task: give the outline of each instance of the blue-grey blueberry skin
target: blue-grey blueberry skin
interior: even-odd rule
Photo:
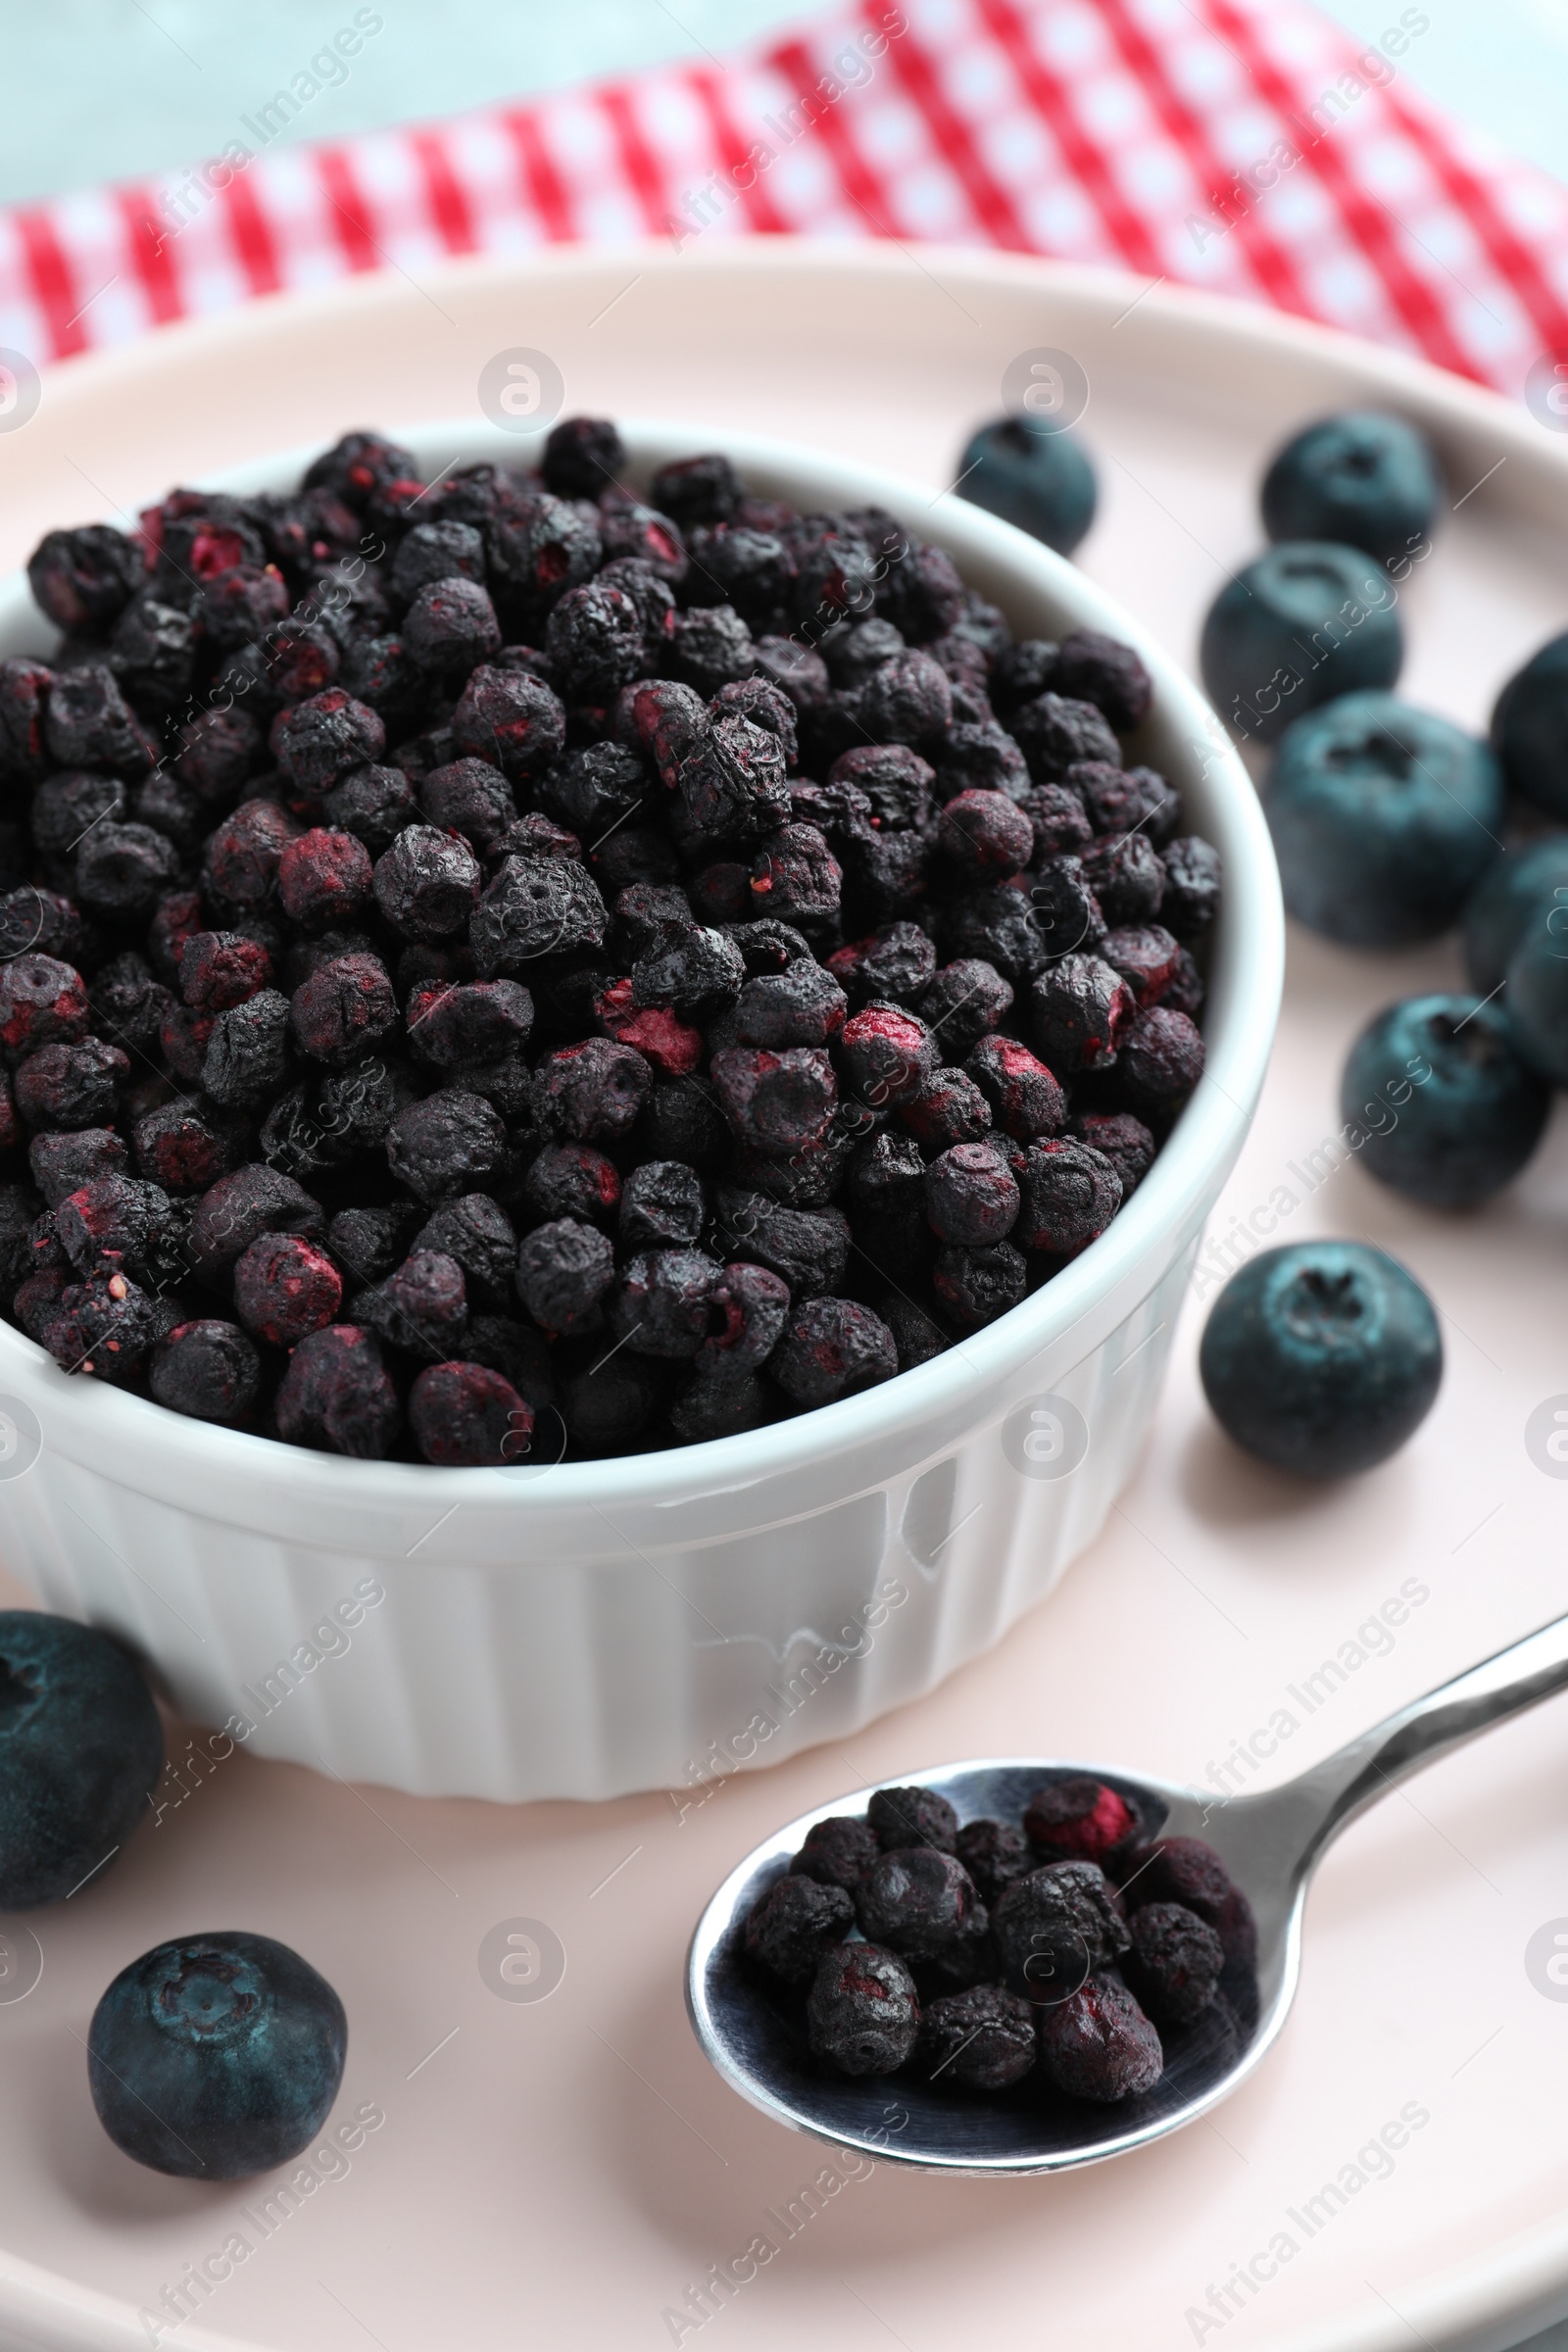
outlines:
[[[1295,721],[1280,743],[1264,801],[1288,909],[1312,929],[1348,945],[1394,948],[1437,936],[1453,924],[1467,896],[1499,853],[1505,794],[1489,746],[1449,722],[1382,692],[1359,692]]]
[[[70,1620],[29,1610],[0,1611],[0,1911],[20,1910],[66,1899],[91,1873],[98,1875],[145,1817],[165,1760],[162,1725],[148,1688],[131,1660],[107,1635]]]
[[[1286,443],[1269,465],[1261,489],[1262,519],[1271,540],[1328,540],[1358,548],[1385,565],[1415,555],[1429,538],[1443,494],[1442,478],[1431,444],[1415,426],[1387,411],[1348,411],[1313,422]]]
[[[1359,1161],[1370,1175],[1402,1195],[1439,1208],[1466,1208],[1481,1202],[1505,1186],[1526,1163],[1540,1141],[1550,1106],[1550,1090],[1516,1054],[1503,1005],[1467,995],[1429,994],[1390,1006],[1369,1023],[1349,1051],[1341,1082],[1341,1115],[1347,1126],[1360,1134]]]
[[[1199,657],[1205,690],[1235,735],[1265,744],[1274,743],[1299,714],[1355,690],[1392,687],[1402,664],[1403,643],[1395,584],[1361,550],[1328,542],[1294,541],[1275,546],[1249,564],[1220,591],[1202,626]]]
[[[89,2033],[89,2078],[94,2106],[112,2140],[137,2162],[167,2174],[214,2180],[243,2179],[284,2163],[300,2153],[321,2128],[340,2086],[347,2046],[346,2013],[333,1987],[294,1951],[270,1937],[238,1931],[185,1936],[142,1954],[113,1981],[95,2009]]]
[[[1442,1381],[1443,1351],[1437,1315],[1425,1291],[1397,1262],[1366,1245],[1310,1241],[1263,1252],[1233,1276],[1212,1308],[1200,1345],[1200,1367],[1205,1394],[1219,1423],[1237,1445],[1275,1467],[1313,1479],[1334,1479],[1362,1472],[1385,1460],[1404,1444],[1428,1412]]]
[[[1097,483],[1088,457],[1067,430],[1051,431],[1028,417],[1005,416],[982,428],[970,440],[959,459],[956,485],[960,496],[1031,534],[1063,555],[1070,555],[1089,531],[1097,507]]]
[[[1568,1088],[1568,938],[1549,931],[1544,925],[1532,925],[1509,962],[1502,999],[1510,1037],[1516,1052],[1531,1068],[1553,1086]]]
[[[1510,790],[1559,819],[1568,818],[1568,632],[1547,641],[1503,687],[1492,716],[1492,739]]]
[[[1538,927],[1568,955],[1568,833],[1553,834],[1508,850],[1488,868],[1465,903],[1461,923],[1466,969],[1473,986],[1488,997],[1503,983],[1510,961],[1532,927]]]

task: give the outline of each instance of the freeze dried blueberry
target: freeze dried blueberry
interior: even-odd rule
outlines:
[[[999,880],[1026,866],[1034,849],[1034,829],[1027,813],[1001,791],[963,790],[946,804],[938,821],[938,853],[958,873],[976,882]]]
[[[1027,1288],[1027,1267],[1012,1241],[1005,1240],[974,1249],[951,1244],[939,1250],[932,1271],[933,1287],[946,1312],[961,1331],[976,1331],[1021,1302]]]
[[[1093,1971],[1112,1966],[1129,1947],[1130,1937],[1111,1887],[1100,1867],[1091,1861],[1075,1860],[1046,1865],[1008,1883],[992,1911],[992,1929],[1011,1983],[1028,1997],[1040,2003],[1055,2003],[1080,1986]]]
[[[115,1117],[118,1094],[130,1074],[130,1061],[122,1052],[92,1037],[74,1045],[48,1045],[20,1064],[13,1083],[16,1109],[29,1127],[56,1130],[80,1130],[110,1125]]]
[[[1128,1923],[1133,1945],[1122,1966],[1129,1984],[1147,2014],[1159,2026],[1189,2025],[1212,2003],[1226,1956],[1215,1930],[1179,1902],[1148,1902],[1131,1912]]]
[[[501,650],[502,634],[491,599],[482,585],[462,576],[449,576],[420,588],[404,615],[402,637],[414,662],[436,679],[466,675]]]
[[[1030,992],[1029,1016],[1037,1045],[1047,1065],[1063,1077],[1102,1068],[1113,1062],[1137,1010],[1131,991],[1112,966],[1095,955],[1072,955],[1052,965],[1038,975]]]
[[[935,1045],[924,1022],[899,1004],[876,1001],[847,1021],[838,1044],[848,1086],[874,1110],[897,1104],[916,1095],[939,1062]]]
[[[323,798],[322,810],[331,827],[360,839],[373,859],[389,848],[398,834],[417,817],[417,805],[408,779],[398,767],[368,764],[347,773]]]
[[[1219,904],[1221,881],[1221,863],[1218,852],[1198,836],[1181,836],[1167,844],[1162,854],[1165,882],[1160,911],[1165,926],[1184,942],[1198,937],[1209,927]]]
[[[623,1271],[618,1288],[609,1302],[610,1325],[617,1340],[638,1354],[672,1360],[693,1359],[710,1329],[710,1303],[721,1273],[716,1261],[699,1250],[684,1248],[654,1250],[631,1257]]]
[[[612,420],[571,416],[555,425],[547,438],[541,467],[548,489],[564,499],[596,499],[621,476],[627,462],[625,447]]]
[[[445,1088],[401,1109],[386,1131],[386,1153],[391,1172],[420,1200],[429,1202],[476,1189],[497,1176],[505,1164],[507,1148],[504,1124],[488,1101],[457,1088]]]
[[[623,1188],[617,1175],[611,1191],[606,1178],[600,1193],[605,1214],[613,1213],[618,1200],[618,1232],[622,1249],[633,1251],[694,1244],[701,1231],[705,1213],[704,1190],[697,1174],[683,1162],[652,1160],[639,1165],[627,1176]],[[602,1163],[605,1170],[614,1173],[608,1161]],[[597,1159],[600,1155],[584,1152],[583,1157]]]
[[[122,1264],[140,1274],[155,1260],[160,1240],[171,1228],[171,1202],[158,1185],[122,1175],[110,1175],[87,1183],[60,1202],[53,1215],[59,1241],[78,1274],[84,1276]]]
[[[286,917],[309,931],[319,931],[331,925],[352,925],[364,917],[371,898],[372,864],[367,846],[351,833],[317,827],[288,844],[282,852],[277,870],[278,895]]]
[[[379,1347],[373,1335],[354,1325],[333,1324],[308,1335],[294,1348],[274,1401],[275,1422],[284,1441],[364,1459],[383,1459],[390,1453],[401,1429],[402,1413],[394,1385],[381,1360]]]
[[[1081,801],[1096,835],[1119,837],[1140,832],[1158,850],[1173,836],[1181,815],[1181,800],[1166,779],[1156,771],[1143,766],[1128,770],[1118,765],[1093,760],[1072,765],[1064,780]]]
[[[90,661],[55,673],[48,695],[43,727],[44,742],[56,767],[99,769],[130,780],[146,775],[156,762],[157,751],[153,738],[131,710],[108,662]]]
[[[1189,1016],[1165,1005],[1135,1014],[1120,1044],[1116,1070],[1116,1091],[1134,1112],[1163,1121],[1182,1105],[1203,1073],[1205,1051],[1202,1036]]]
[[[760,1048],[733,1047],[712,1055],[710,1075],[724,1113],[742,1142],[762,1152],[785,1154],[818,1144],[826,1133],[838,1091],[829,1055],[822,1049],[792,1048],[776,1054]]]
[[[30,884],[0,895],[0,962],[33,951],[79,967],[95,945],[92,933],[73,900]]]
[[[916,1007],[946,1055],[957,1063],[985,1037],[1002,1026],[1013,1003],[1013,988],[994,966],[978,958],[965,958],[950,963],[937,972],[918,999]]]
[[[924,1845],[945,1854],[955,1853],[958,1820],[951,1803],[936,1791],[922,1787],[889,1787],[875,1790],[867,1805],[866,1821],[882,1852]]]
[[[379,958],[366,953],[337,956],[319,966],[286,1001],[287,1025],[298,1048],[314,1059],[338,1066],[355,1059],[397,1027],[398,1013],[390,978]]]
[[[859,1007],[878,1000],[895,1004],[914,1005],[934,979],[937,956],[929,935],[915,922],[896,921],[835,952],[826,966]]]
[[[64,1288],[54,1312],[41,1331],[41,1343],[64,1371],[117,1382],[131,1372],[161,1334],[157,1303],[132,1280],[118,1269],[91,1274],[85,1281]]]
[[[630,1047],[591,1038],[581,1045],[564,1049],[545,1057],[537,1071],[539,1114],[555,1132],[578,1142],[609,1142],[630,1131],[650,1094],[651,1074],[648,1062]]]
[[[1235,1888],[1223,1860],[1206,1841],[1185,1836],[1126,1846],[1116,1859],[1116,1874],[1123,1886],[1137,1886],[1137,1903],[1159,1902],[1181,1904],[1216,1929],[1224,1919]]]
[[[183,1006],[168,1003],[160,1023],[159,1046],[169,1070],[173,1076],[192,1085],[198,1085],[202,1078],[206,1054],[217,1015],[196,1013]]]
[[[136,1120],[131,1137],[140,1175],[172,1194],[206,1192],[220,1176],[230,1173],[245,1161],[245,1123],[225,1118],[217,1106],[196,1097],[160,1105]]]
[[[981,1040],[970,1055],[965,1068],[991,1106],[997,1125],[1013,1138],[1024,1143],[1058,1132],[1067,1122],[1067,1098],[1052,1071],[1016,1039],[993,1034]]]
[[[642,624],[636,603],[621,589],[593,580],[567,590],[550,609],[544,647],[560,679],[564,703],[602,709],[612,704],[619,689],[644,673],[646,664]]]
[[[326,1229],[326,1246],[331,1256],[361,1284],[371,1284],[390,1272],[403,1258],[413,1225],[416,1222],[419,1212],[412,1203],[399,1202],[383,1206],[347,1208],[334,1215]]]
[[[876,1863],[882,1850],[870,1823],[861,1817],[832,1816],[813,1824],[790,1865],[790,1873],[851,1891]]]
[[[545,956],[602,948],[608,930],[608,911],[593,879],[582,866],[568,859],[507,856],[474,908],[469,925],[469,941],[480,975],[487,978],[514,971]]]
[[[1121,1203],[1121,1182],[1112,1164],[1090,1147],[1070,1137],[1056,1137],[1031,1145],[1012,1158],[1022,1203],[1012,1237],[1022,1249],[1065,1256],[1075,1255],[1105,1229]]]
[[[291,1348],[309,1333],[335,1321],[342,1298],[342,1278],[322,1249],[299,1236],[269,1233],[260,1237],[244,1250],[234,1267],[234,1302],[240,1320],[255,1337],[274,1347]]]
[[[13,659],[0,662],[0,778],[24,789],[40,784],[52,763],[45,747],[47,701],[53,673],[41,663],[32,661]]]
[[[519,1247],[515,1279],[518,1295],[536,1323],[549,1334],[564,1334],[598,1326],[602,1298],[614,1281],[613,1251],[608,1238],[593,1227],[565,1217],[538,1227],[524,1237]]]
[[[251,1340],[233,1323],[214,1318],[200,1318],[177,1324],[154,1348],[149,1368],[149,1387],[157,1402],[187,1416],[228,1425],[245,1419],[256,1397],[261,1378],[260,1360]]]
[[[954,1853],[923,1844],[884,1851],[854,1890],[855,1913],[862,1932],[872,1943],[881,1944],[910,1962],[931,1959],[962,1937],[983,1911],[970,1879]]]
[[[477,983],[428,982],[415,989],[409,997],[406,1019],[410,1040],[420,1058],[446,1068],[521,1052],[532,1032],[534,1009],[529,990],[514,981],[501,980]]]
[[[438,1252],[455,1261],[462,1270],[468,1302],[503,1312],[512,1304],[517,1235],[505,1209],[486,1193],[471,1193],[444,1200],[421,1226],[412,1245],[412,1251]]]
[[[274,1096],[285,1081],[289,1063],[290,1004],[279,992],[266,988],[244,1002],[214,1016],[201,1069],[203,1091],[216,1102],[228,1109],[251,1109]]]
[[[858,1940],[835,1945],[821,1959],[808,2001],[808,2037],[813,2054],[827,2060],[841,2072],[854,2077],[894,2073],[910,2056],[919,2026],[919,2007],[913,1978],[895,1954]]]
[[[374,433],[357,431],[344,435],[334,446],[314,461],[304,476],[303,489],[326,489],[357,511],[362,513],[374,492],[393,480],[411,478],[417,484],[416,463],[409,452]]]
[[[93,912],[122,923],[145,919],[179,871],[179,856],[171,840],[144,823],[104,820],[85,832],[76,851],[73,870],[73,892],[81,905]]]
[[[1033,1845],[1054,1859],[1075,1859],[1099,1862],[1137,1830],[1137,1817],[1116,1790],[1087,1776],[1071,1776],[1043,1786],[1030,1800],[1023,1818],[1023,1831]]]
[[[444,1467],[475,1466],[508,1467],[528,1459],[535,1421],[533,1410],[508,1379],[494,1369],[469,1361],[457,1360],[428,1365],[416,1377],[409,1396],[409,1421],[415,1443],[425,1460]]]
[[[677,615],[668,645],[666,660],[673,678],[692,687],[706,699],[710,699],[725,684],[751,674],[756,659],[754,642],[746,622],[729,603],[720,603],[712,606],[693,607]]]
[[[1093,828],[1080,797],[1065,784],[1051,783],[1028,790],[1020,804],[1031,819],[1036,859],[1043,861],[1066,855],[1076,855],[1088,847],[1093,837]]]
[[[942,739],[952,720],[952,686],[943,668],[927,653],[906,649],[874,669],[859,695],[859,718],[868,738],[874,743],[901,744],[916,748],[932,746]]]
[[[422,942],[438,941],[463,931],[474,913],[482,877],[479,863],[465,841],[432,826],[415,824],[401,830],[373,866],[373,893],[383,918],[401,938]]]
[[[134,819],[167,837],[188,860],[203,844],[210,816],[196,793],[166,768],[159,768],[137,788],[131,807]]]
[[[197,1201],[191,1219],[189,1242],[196,1268],[209,1282],[218,1283],[254,1239],[267,1231],[296,1233],[315,1239],[322,1233],[325,1221],[318,1203],[294,1179],[254,1161],[218,1180]]]
[[[964,1824],[956,1834],[956,1851],[986,1903],[993,1905],[1006,1886],[1035,1867],[1024,1834],[1012,1824],[990,1818],[981,1818]]]
[[[932,1229],[943,1242],[973,1250],[983,1249],[1004,1240],[1018,1216],[1019,1187],[1002,1154],[986,1142],[958,1144],[943,1153],[925,1170],[924,1187],[927,1217]]]
[[[1103,716],[1091,703],[1047,692],[1013,711],[1007,725],[1025,758],[1034,783],[1041,785],[1061,780],[1077,761],[1101,761],[1113,766],[1121,764],[1120,746]]]
[[[921,830],[930,820],[933,804],[933,771],[929,763],[907,745],[891,744],[861,744],[839,756],[828,772],[828,789],[847,785],[865,797],[866,812],[883,829],[895,831]]]
[[[387,1345],[436,1362],[455,1359],[461,1352],[467,1322],[466,1289],[463,1269],[453,1257],[438,1250],[416,1248],[397,1270],[354,1300],[356,1317]],[[236,1268],[236,1299],[239,1292],[239,1272]]]
[[[1181,971],[1184,952],[1170,932],[1157,924],[1149,923],[1111,930],[1100,947],[1100,956],[1127,982],[1139,1009],[1146,1009],[1163,1001]]]
[[[839,1208],[798,1209],[779,1202],[759,1192],[725,1184],[717,1188],[717,1245],[728,1258],[758,1262],[782,1277],[797,1299],[832,1295],[842,1288],[850,1247],[850,1222]]]
[[[1129,1113],[1088,1113],[1077,1115],[1071,1122],[1070,1133],[1109,1161],[1121,1180],[1123,1200],[1129,1198],[1154,1161],[1156,1142],[1147,1125]]]
[[[135,540],[109,525],[89,525],[47,532],[27,562],[27,576],[35,602],[49,618],[67,632],[98,630],[112,621],[142,582],[142,552]]]
[[[1103,1974],[1094,1976],[1067,1998],[1042,2009],[1038,2024],[1040,2068],[1057,2088],[1074,2097],[1108,2104],[1152,2089],[1163,2072],[1163,2050],[1156,2029],[1117,1977]]]
[[[436,768],[424,778],[418,793],[423,811],[435,827],[462,835],[479,856],[486,858],[501,849],[519,820],[511,786],[501,770],[483,759],[469,757]]]
[[[760,974],[746,981],[736,1005],[736,1035],[741,1044],[777,1050],[830,1045],[842,1030],[847,1010],[846,995],[835,978],[808,957],[778,972]]]
[[[947,1067],[935,1070],[917,1093],[900,1105],[899,1117],[928,1152],[941,1152],[954,1146],[971,1144],[986,1136],[992,1127],[992,1108],[973,1079],[962,1070]]]
[[[211,808],[231,803],[260,764],[265,739],[260,722],[246,710],[236,708],[202,710],[178,729],[174,771]]]
[[[672,517],[683,530],[731,520],[745,493],[730,459],[722,453],[709,453],[665,465],[652,476],[649,495],[659,509]]]
[[[969,891],[940,909],[939,934],[945,952],[955,958],[986,960],[1003,973],[1020,991],[1059,949],[1051,944],[1055,932],[1049,885],[1043,911],[1038,913],[1030,896],[1020,889],[1004,885]]]
[[[933,1359],[954,1344],[925,1311],[901,1293],[884,1292],[873,1300],[877,1310],[893,1335],[901,1373]]]
[[[451,726],[460,749],[466,755],[491,763],[513,782],[538,777],[561,756],[565,740],[565,711],[557,694],[541,679],[525,672],[482,663],[473,669],[452,714]]]
[[[739,1380],[767,1362],[783,1331],[790,1304],[790,1288],[779,1275],[760,1265],[733,1262],[723,1267],[708,1296],[708,1332],[696,1353],[698,1375],[709,1379]]]
[[[725,1006],[735,1003],[746,980],[742,954],[724,933],[710,927],[690,926],[684,929],[666,931],[638,957],[632,968],[633,1002],[639,1007],[670,1007],[686,1021],[705,1021]]]
[[[18,1286],[11,1303],[11,1315],[25,1335],[39,1345],[46,1345],[46,1333],[60,1311],[60,1304],[66,1291],[72,1286],[69,1272],[51,1266],[30,1275]]]
[[[442,520],[416,524],[402,539],[390,566],[388,584],[395,599],[408,604],[428,584],[456,575],[482,582],[485,568],[483,540],[479,531],[464,521]]]
[[[531,1161],[523,1181],[523,1199],[533,1215],[543,1222],[565,1216],[604,1224],[613,1218],[621,1197],[621,1178],[612,1161],[587,1144],[569,1143],[545,1147]]]
[[[848,1893],[838,1885],[792,1873],[779,1878],[752,1909],[744,1922],[742,1939],[746,1956],[787,1984],[803,1984],[814,1975],[828,1945],[838,1945],[855,1925],[855,1907]]]
[[[28,1170],[50,1209],[56,1207],[73,1193],[102,1177],[128,1173],[128,1155],[123,1140],[108,1128],[33,1136],[28,1148]],[[15,1289],[6,1249],[6,1211],[0,1206],[0,1297]],[[22,1188],[0,1185],[0,1204],[10,1201]],[[164,1182],[152,1170],[153,1181]]]
[[[1114,926],[1147,922],[1158,913],[1163,894],[1164,872],[1157,855],[1143,832],[1133,832],[1097,845],[1083,858],[1083,875],[1107,924]]]
[[[1036,2061],[1035,2021],[1030,2003],[994,1985],[977,1985],[970,1989],[939,1997],[924,2007],[915,2060],[927,2080],[962,2089],[995,2091],[1006,2088],[1030,2072]]]
[[[294,703],[273,720],[268,741],[276,764],[297,788],[318,798],[350,772],[378,760],[386,745],[386,729],[379,714],[336,686]]]
[[[1152,682],[1140,657],[1132,648],[1093,630],[1074,630],[1061,641],[1054,667],[1053,685],[1056,694],[1096,705],[1119,735],[1133,731],[1148,713],[1152,698]]]
[[[813,1406],[851,1396],[897,1374],[897,1350],[891,1334],[876,1313],[857,1300],[816,1297],[794,1307],[768,1362],[769,1374],[799,1405]]]
[[[49,777],[33,794],[28,820],[36,848],[46,858],[62,862],[73,856],[87,833],[102,821],[120,821],[127,811],[127,797],[124,784],[118,778],[75,769],[66,769]]]
[[[216,827],[207,844],[202,870],[203,891],[216,907],[240,913],[261,912],[275,896],[277,870],[282,852],[300,831],[286,811],[270,800],[249,800]]]

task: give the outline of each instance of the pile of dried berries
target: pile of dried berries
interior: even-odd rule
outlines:
[[[824,1818],[743,1922],[740,1948],[775,1996],[804,2005],[804,2034],[811,2054],[842,2074],[872,2077],[906,2069],[921,2081],[959,2092],[1004,2092],[1029,2077],[1074,2098],[1109,2104],[1152,2089],[1183,2034],[1201,2024],[1245,2038],[1256,2017],[1256,1933],[1249,1902],[1210,1846],[1194,1838],[1153,1838],[1119,1791],[1086,1777],[1062,1776],[1037,1790],[1018,1825],[985,1817],[960,1824],[949,1800],[927,1788],[884,1788],[871,1796],[866,1815]]]
[[[1152,689],[1131,650],[1091,633],[1014,643],[1001,614],[883,512],[807,514],[750,495],[722,454],[671,464],[634,494],[612,424],[573,417],[553,430],[537,474],[474,465],[424,485],[407,453],[361,432],[321,456],[290,497],[173,491],[131,537],[104,525],[50,532],[28,565],[36,602],[65,634],[51,662],[0,662],[0,1303],[62,1366],[129,1387],[179,1412],[362,1457],[490,1465],[617,1453],[739,1433],[885,1380],[1008,1310],[1097,1236],[1141,1178],[1202,1069],[1197,944],[1216,908],[1219,863],[1159,775],[1122,760]]]

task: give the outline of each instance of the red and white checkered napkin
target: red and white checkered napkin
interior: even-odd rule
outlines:
[[[0,215],[0,341],[39,361],[135,337],[152,324],[390,265],[416,276],[449,253],[518,253],[548,241],[782,232],[965,242],[1110,264],[1267,303],[1387,342],[1514,393],[1543,352],[1568,344],[1568,191],[1537,170],[1490,153],[1419,96],[1406,70],[1431,26],[1425,10],[1389,0],[1389,24],[1371,53],[1294,0],[865,0],[759,54],[672,69],[429,125],[314,146],[275,144],[285,104],[242,120],[217,170],[80,194]]]

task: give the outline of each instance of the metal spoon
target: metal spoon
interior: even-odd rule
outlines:
[[[910,2072],[874,2079],[845,2079],[811,2058],[797,2017],[770,2000],[739,1956],[740,1927],[751,1907],[784,1871],[811,1825],[831,1815],[862,1813],[873,1789],[861,1788],[800,1817],[754,1850],[724,1881],[698,1923],[688,1962],[687,2005],[700,2044],[729,2084],[770,2118],[834,2144],[922,2168],[979,2174],[1049,2173],[1123,2155],[1192,2123],[1229,2095],[1254,2070],[1283,2026],[1298,1978],[1301,1921],[1307,1885],[1320,1855],[1344,1827],[1411,1773],[1568,1685],[1568,1619],[1566,1614],[1414,1701],[1302,1775],[1274,1790],[1232,1800],[1098,1765],[1044,1758],[969,1761],[899,1777],[946,1795],[962,1822],[986,1815],[1015,1822],[1042,1782],[1067,1774],[1090,1775],[1119,1791],[1154,1835],[1199,1837],[1214,1847],[1251,1902],[1258,1929],[1257,2016],[1240,2023],[1216,2007],[1168,2048],[1166,2070],[1152,2091],[1116,2105],[1093,2106],[1036,2090],[1034,2076],[1000,2102],[927,2085]]]

